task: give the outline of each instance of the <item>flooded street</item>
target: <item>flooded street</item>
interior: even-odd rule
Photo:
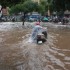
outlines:
[[[34,43],[29,43],[28,40],[31,33],[31,30],[33,29],[22,27],[22,24],[18,24],[12,23],[8,22],[10,23],[5,24],[7,23],[1,23],[0,26],[0,70],[70,70],[70,29],[64,28],[63,29],[54,27],[55,28],[48,27],[48,37],[47,42],[41,45],[38,45]]]

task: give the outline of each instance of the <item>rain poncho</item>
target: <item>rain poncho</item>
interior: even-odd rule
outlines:
[[[37,37],[38,34],[42,34],[42,32],[46,29],[42,29],[44,28],[39,25],[36,25],[33,30],[30,38],[29,41],[32,42],[36,41]]]

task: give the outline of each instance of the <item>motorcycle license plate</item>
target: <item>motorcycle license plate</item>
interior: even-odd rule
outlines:
[[[38,44],[42,44],[42,41],[38,41]]]

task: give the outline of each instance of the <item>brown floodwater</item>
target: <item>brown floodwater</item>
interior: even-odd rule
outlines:
[[[70,29],[66,28],[57,28],[53,27],[55,28],[48,27],[48,38],[46,43],[39,45],[38,45],[35,43],[29,43],[28,40],[31,33],[32,29],[27,27],[24,27],[17,25],[9,23],[7,25],[3,23],[4,24],[0,24],[0,70],[70,70]]]

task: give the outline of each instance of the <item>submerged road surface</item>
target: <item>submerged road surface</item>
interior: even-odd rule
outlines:
[[[34,43],[29,43],[28,40],[31,33],[32,29],[27,27],[22,27],[22,24],[13,23],[9,22],[10,23],[1,23],[0,26],[0,70],[70,70],[70,29],[65,28],[61,29],[63,28],[59,28],[54,26],[53,28],[49,27],[48,28],[48,37],[47,42],[41,45],[38,45]]]

